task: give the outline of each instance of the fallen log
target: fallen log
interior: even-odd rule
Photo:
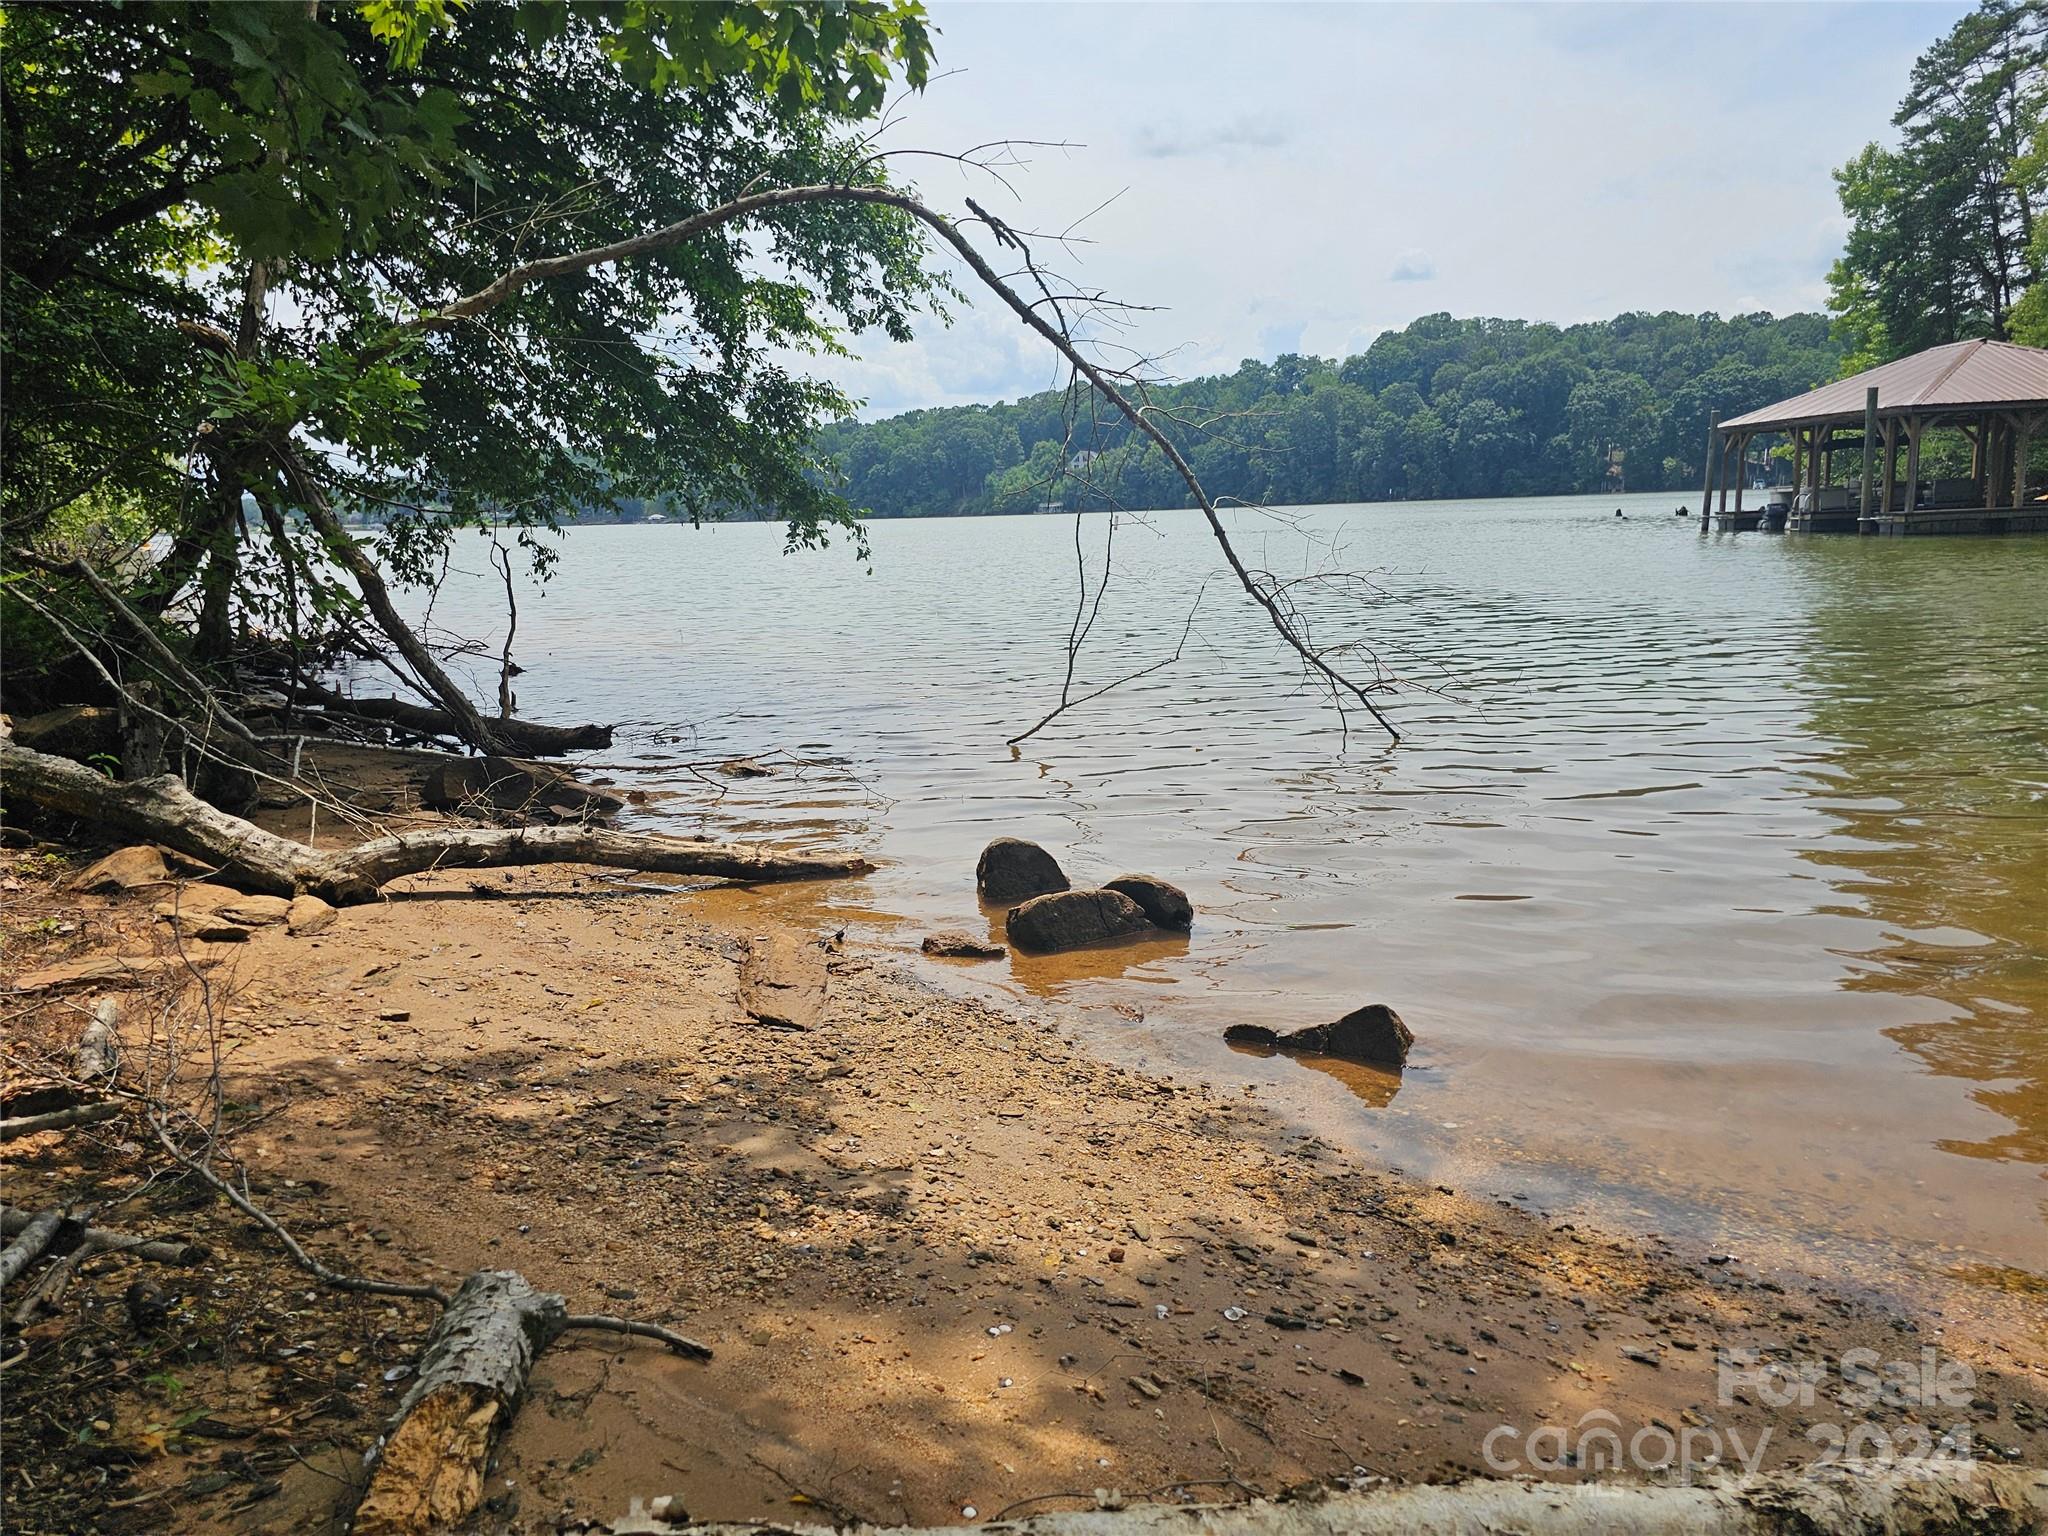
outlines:
[[[1637,1485],[1481,1479],[1445,1486],[1412,1486],[1291,1501],[1202,1506],[1163,1503],[1045,1514],[995,1522],[986,1528],[1016,1536],[1419,1536],[1803,1536],[2018,1536],[2048,1529],[2048,1471],[1967,1461],[1911,1458],[1898,1461],[1842,1462],[1771,1474],[1723,1475],[1688,1484]],[[828,1527],[785,1523],[633,1523],[630,1517],[609,1527],[616,1531],[687,1530],[697,1536],[958,1536],[958,1528]]]
[[[418,1376],[366,1460],[368,1478],[352,1522],[357,1536],[413,1536],[457,1526],[479,1507],[490,1454],[515,1412],[535,1359],[568,1325],[564,1298],[536,1291],[514,1271],[482,1271],[469,1275],[434,1325],[421,1357]]]
[[[0,1251],[0,1290],[11,1284],[49,1247],[64,1219],[64,1210],[52,1207],[35,1215],[5,1249]]]
[[[477,1510],[494,1448],[515,1415],[535,1360],[553,1341],[570,1329],[596,1329],[655,1339],[688,1358],[710,1359],[710,1349],[657,1325],[598,1315],[570,1315],[563,1296],[536,1291],[513,1271],[479,1271],[469,1275],[438,1317],[422,1352],[417,1377],[364,1460],[366,1480],[350,1526],[356,1536],[419,1536],[456,1527]]]
[[[0,740],[0,782],[7,792],[44,808],[155,842],[215,866],[221,880],[254,891],[289,896],[310,892],[338,906],[369,901],[390,881],[429,870],[576,863],[635,870],[756,881],[830,878],[864,874],[874,867],[856,855],[783,854],[741,845],[718,844],[580,825],[515,829],[436,829],[384,837],[325,854],[219,810],[194,796],[175,774],[119,783],[69,759],[50,757]]]
[[[210,1256],[210,1250],[200,1244],[181,1239],[146,1239],[116,1230],[86,1225],[76,1233],[77,1251],[92,1253],[121,1251],[147,1261],[178,1267],[188,1267],[202,1262]],[[0,1236],[13,1236],[24,1230],[36,1219],[35,1214],[9,1205],[0,1209]]]
[[[0,1142],[10,1141],[22,1136],[100,1122],[117,1117],[126,1108],[122,1103],[111,1101],[85,1104],[45,1113],[0,1121]]]
[[[352,698],[309,681],[299,685],[292,702],[314,702],[329,713],[379,723],[394,724],[418,735],[465,740],[461,725],[449,711],[394,698]],[[565,727],[501,717],[486,721],[493,742],[503,750],[535,756],[558,756],[577,751],[609,748],[613,743],[614,727],[594,724]]]

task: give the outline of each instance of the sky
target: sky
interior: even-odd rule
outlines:
[[[1023,229],[1074,231],[1092,243],[1059,254],[1059,270],[1082,284],[1158,310],[1132,317],[1123,341],[1186,378],[1293,351],[1340,357],[1363,350],[1375,336],[1433,311],[1573,323],[1637,309],[1732,312],[1818,310],[1844,231],[1830,172],[1888,126],[1915,56],[1969,8],[1962,4],[1323,4],[935,0],[935,81],[902,103],[881,147],[957,151],[998,138],[1064,141],[1066,148],[1025,148],[1008,187],[939,159],[902,158],[897,171],[943,211],[962,212],[968,196]],[[867,402],[863,415],[1015,397],[1058,382],[1050,350],[985,298],[944,328],[927,319],[911,345],[857,338],[855,358],[812,364]]]

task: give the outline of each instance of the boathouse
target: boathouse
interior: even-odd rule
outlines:
[[[2028,472],[2035,442],[2048,438],[2048,350],[1986,339],[1940,345],[1780,402],[1710,425],[1701,530],[1783,529],[1801,532],[1858,532],[1885,535],[2048,532],[2048,474]],[[1774,484],[1745,509],[1746,472],[1752,444],[1774,436],[1789,446],[1789,482],[1782,452]]]

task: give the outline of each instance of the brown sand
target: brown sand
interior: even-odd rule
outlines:
[[[755,1026],[735,1008],[736,961],[761,919],[733,892],[650,894],[557,870],[419,878],[309,938],[266,927],[247,944],[212,947],[243,1157],[325,1256],[389,1278],[454,1280],[473,1267],[514,1267],[572,1304],[668,1322],[717,1351],[708,1366],[604,1335],[574,1334],[546,1354],[491,1485],[493,1522],[537,1531],[673,1493],[700,1519],[839,1512],[890,1521],[985,1519],[1028,1499],[1185,1488],[1204,1498],[1367,1474],[1405,1481],[1486,1470],[1482,1444],[1496,1425],[1569,1428],[1604,1410],[1626,1439],[1644,1426],[1712,1433],[1776,1466],[1821,1454],[1809,1427],[1871,1418],[1888,1432],[1968,1424],[1978,1452],[2048,1461],[2047,1354],[2038,1339],[1963,1339],[1800,1285],[1596,1238],[1370,1168],[1221,1091],[1095,1061],[1047,1020],[942,993],[923,963],[896,954],[836,953],[826,1023],[801,1034]],[[1812,1404],[1771,1408],[1753,1387],[1722,1401],[1716,1348],[1760,1348],[1783,1360],[1837,1361],[1852,1346],[1915,1362],[1932,1345],[1975,1370],[1972,1404],[1851,1411],[1830,1379]],[[148,1529],[303,1529],[338,1497],[323,1472],[301,1471],[237,1512],[178,1498],[153,1505]],[[136,950],[159,892],[70,900],[97,938]],[[361,1445],[401,1388],[365,1371],[354,1383],[363,1413],[337,1439]],[[382,1337],[401,1364],[432,1320],[428,1308],[399,1306]],[[26,1204],[61,1176],[30,1141],[9,1198]],[[186,1467],[142,1467],[132,1488],[168,1488]]]

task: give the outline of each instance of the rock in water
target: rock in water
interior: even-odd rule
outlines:
[[[1397,1070],[1403,1066],[1415,1037],[1396,1012],[1382,1003],[1359,1008],[1332,1023],[1307,1027],[1283,1035],[1262,1025],[1236,1024],[1224,1031],[1226,1042],[1260,1046],[1296,1053],[1325,1055]]]
[[[1153,923],[1162,928],[1183,932],[1192,928],[1193,912],[1191,901],[1183,890],[1155,876],[1138,874],[1125,874],[1103,883],[1105,889],[1121,892],[1135,901]]]
[[[1107,890],[1060,891],[1032,898],[1008,912],[1005,929],[1012,943],[1024,949],[1041,953],[1059,952],[1153,931],[1153,925],[1136,902],[1122,892]]]
[[[1007,952],[1004,947],[975,937],[962,931],[948,930],[927,935],[922,942],[922,952],[934,956],[980,960],[1002,958]]]
[[[982,901],[1008,906],[1042,894],[1069,891],[1070,882],[1053,857],[1038,845],[1020,839],[1005,837],[990,842],[979,857],[976,872],[977,889]]]
[[[120,849],[98,860],[70,881],[70,889],[88,892],[103,893],[169,881],[169,871],[161,853],[152,846],[140,845]]]
[[[1358,1009],[1319,1029],[1323,1042],[1320,1048],[1327,1054],[1369,1064],[1399,1068],[1404,1064],[1414,1040],[1412,1032],[1394,1010],[1383,1004],[1371,1004]]]

